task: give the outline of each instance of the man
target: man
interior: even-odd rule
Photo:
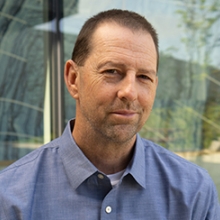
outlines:
[[[152,109],[158,83],[157,70],[159,56],[157,35],[151,24],[138,14],[131,12],[119,10],[110,10],[99,14],[89,19],[83,27],[77,39],[71,60],[67,61],[65,67],[65,81],[69,92],[76,101],[76,118],[69,122],[62,136],[48,144],[26,156],[4,170],[0,175],[0,220],[29,220],[112,219],[189,220],[220,220],[220,210],[216,191],[213,183],[206,171],[151,142],[143,139],[137,134],[146,121]]]

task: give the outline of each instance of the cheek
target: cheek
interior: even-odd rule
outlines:
[[[155,96],[155,92],[151,91],[145,92],[141,91],[143,92],[139,95],[139,103],[144,110],[146,112],[152,111],[151,110],[153,106]]]
[[[100,78],[99,80],[95,80],[97,81],[91,86],[93,86],[92,89],[93,87],[93,92],[97,94],[97,96],[101,98],[101,97],[106,101],[107,101],[113,97],[115,97],[116,92],[117,94],[117,89],[116,85],[107,83],[104,79]]]
[[[100,112],[100,109],[103,109],[107,108],[113,97],[113,88],[108,88],[110,87],[103,84],[105,83],[100,81],[102,80],[91,80],[90,83],[82,85],[81,94],[81,103],[83,99],[84,104],[90,106],[90,109],[95,111]]]

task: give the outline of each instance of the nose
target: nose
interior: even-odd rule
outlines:
[[[131,74],[127,74],[120,82],[118,91],[117,95],[119,99],[130,101],[132,101],[136,100],[138,95],[137,96],[136,74],[132,73]]]

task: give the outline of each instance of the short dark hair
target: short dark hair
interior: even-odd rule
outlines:
[[[159,60],[158,37],[156,31],[152,25],[142,16],[134,12],[125,10],[115,9],[110,10],[101,12],[87,20],[83,26],[77,38],[72,54],[72,60],[78,64],[78,65],[83,66],[85,61],[90,53],[92,47],[91,42],[91,41],[93,34],[100,25],[104,23],[111,22],[115,23],[123,27],[126,27],[134,31],[142,30],[148,32],[151,36],[154,42],[157,54],[157,68],[158,66]]]

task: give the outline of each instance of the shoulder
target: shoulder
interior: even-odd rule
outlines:
[[[59,147],[58,140],[56,139],[49,143],[44,145],[28,154],[15,162],[0,172],[0,189],[4,186],[6,187],[8,182],[13,180],[14,179],[21,179],[25,174],[25,180],[29,176],[33,175],[34,171],[35,173],[38,168],[39,170],[39,164],[40,164],[44,165],[41,163],[48,158],[52,157],[52,155],[56,152]]]
[[[160,175],[161,180],[170,185],[176,187],[180,186],[187,189],[190,188],[195,190],[198,187],[200,187],[207,190],[208,188],[211,189],[215,188],[214,184],[210,176],[207,171],[203,168],[191,162],[160,146],[148,140],[141,138],[144,147],[145,153],[145,158],[147,166],[151,166],[153,171],[156,175]]]
[[[213,181],[207,171],[201,167],[187,160],[164,148],[148,140],[142,138],[141,140],[144,147],[145,154],[145,158],[146,180],[148,186],[152,185],[160,191],[162,197],[164,192],[164,199],[168,194],[169,197],[174,199],[178,198],[178,203],[183,204],[193,210],[193,207],[200,207],[202,209],[195,208],[198,217],[202,214],[201,209],[203,210],[203,216],[212,216],[209,219],[217,219],[213,216],[219,216],[220,214],[220,209],[218,199],[218,194],[215,186]]]
[[[188,170],[188,168],[190,168],[194,170],[198,170],[202,172],[203,173],[207,173],[207,171],[206,170],[191,162],[179,156],[173,152],[151,141],[141,138],[145,150],[146,156],[147,157],[152,157],[158,161],[171,168],[177,168],[179,167],[184,170]]]
[[[53,173],[55,173],[57,167],[55,167],[56,163],[54,160],[57,160],[57,152],[59,149],[59,142],[57,139],[33,151],[9,166],[5,169],[0,172],[0,199],[1,203],[0,210],[0,220],[4,216],[8,216],[3,219],[18,219],[14,216],[19,214],[19,217],[21,212],[24,219],[28,219],[33,199],[34,199],[37,186],[42,186],[46,184],[51,177]],[[43,192],[42,189],[40,189],[40,192]]]

